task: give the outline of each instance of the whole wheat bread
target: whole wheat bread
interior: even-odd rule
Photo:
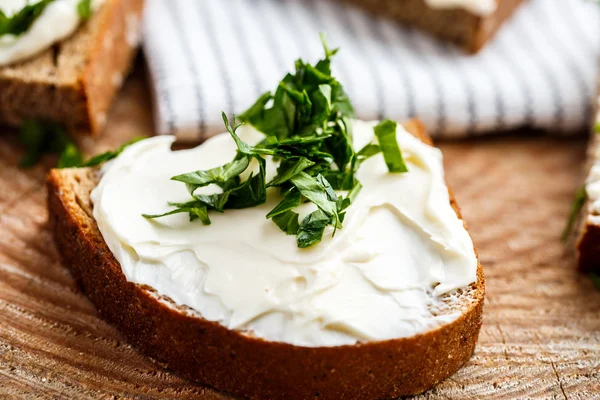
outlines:
[[[441,39],[455,44],[470,53],[475,53],[483,47],[510,16],[523,0],[497,0],[498,4],[497,10],[489,16],[479,16],[462,9],[438,9],[430,8],[424,0],[343,0],[365,7],[374,13],[383,15],[399,21],[419,28]]]
[[[574,233],[576,248],[578,266],[582,272],[594,272],[600,275],[600,212],[592,206],[592,201],[587,199],[580,212]],[[600,135],[594,132],[592,132],[589,140],[586,165],[586,172],[591,170],[592,167],[600,163]]]
[[[179,306],[147,287],[128,282],[123,274],[120,266],[108,248],[93,218],[90,192],[99,182],[99,171],[94,169],[55,169],[50,172],[47,181],[50,222],[58,248],[65,264],[103,317],[117,327],[132,345],[164,366],[192,379],[239,396],[264,399],[284,398],[289,399],[359,399],[388,398],[421,393],[455,372],[472,356],[481,326],[484,297],[484,278],[480,263],[477,272],[477,281],[468,288],[448,294],[437,312],[442,313],[460,311],[460,316],[455,321],[414,337],[335,347],[310,348],[263,340],[241,332],[229,330],[220,324],[206,320],[192,309]],[[413,121],[405,125],[408,130],[425,142],[431,143],[420,123]],[[451,192],[451,204],[460,218],[460,212]]]
[[[28,60],[0,68],[0,123],[19,127],[24,119],[46,120],[64,124],[69,130],[95,133],[100,131],[105,123],[107,111],[130,66],[137,47],[141,25],[140,21],[144,0],[106,0],[99,10],[70,37]]]

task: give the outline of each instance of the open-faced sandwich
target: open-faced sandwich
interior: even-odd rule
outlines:
[[[471,53],[475,53],[485,45],[518,7],[523,0],[344,0],[366,7],[375,13],[385,15],[401,22],[415,26],[443,40],[451,42]]]
[[[457,205],[444,180],[442,156],[416,120],[401,125],[391,121],[369,122],[354,120],[352,106],[340,83],[331,75],[330,60],[335,52],[326,48],[326,57],[313,66],[298,59],[295,72],[287,75],[274,93],[267,93],[238,118],[244,125],[233,124],[224,114],[226,131],[193,149],[172,151],[173,138],[166,136],[142,140],[114,154],[104,154],[102,167],[52,170],[48,178],[50,221],[62,258],[102,316],[116,326],[132,345],[164,366],[194,380],[245,398],[321,399],[388,398],[423,392],[459,369],[473,354],[481,324],[484,295],[484,276],[476,252]]]
[[[139,41],[140,21],[144,0],[0,0],[0,123],[17,126],[29,119],[59,123],[72,130],[95,133],[101,130],[105,123],[107,111],[129,68]]]
[[[587,175],[584,185],[577,190],[568,224],[563,235],[564,240],[575,244],[578,265],[580,270],[585,273],[592,273],[600,288],[600,115],[595,115],[595,123],[589,141],[585,166]]]

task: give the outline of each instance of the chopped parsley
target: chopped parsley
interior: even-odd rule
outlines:
[[[20,10],[12,15],[8,16],[0,9],[0,36],[8,34],[16,35],[20,35],[29,30],[31,26],[39,16],[40,16],[47,6],[54,2],[56,0],[40,0],[34,3],[28,3]],[[79,16],[82,20],[86,20],[90,18],[92,14],[92,0],[79,0],[77,7],[77,11]]]
[[[382,153],[390,173],[408,172],[396,139],[396,123],[389,120],[382,121],[374,129],[378,143],[370,143],[356,153],[352,145],[352,131],[353,107],[341,84],[331,73],[331,60],[338,50],[330,50],[322,36],[325,58],[312,65],[301,60],[296,60],[294,73],[288,73],[279,84],[275,91],[265,93],[247,110],[238,117],[240,121],[251,125],[266,135],[260,143],[252,146],[240,139],[236,132],[241,124],[231,123],[223,112],[224,125],[237,146],[237,154],[231,162],[213,169],[196,171],[176,176],[171,179],[185,184],[192,199],[186,203],[168,203],[175,209],[159,215],[142,214],[147,218],[156,218],[179,213],[188,213],[191,222],[197,218],[205,225],[210,224],[209,212],[252,207],[266,203],[267,188],[277,187],[281,197],[279,204],[266,215],[286,234],[295,235],[298,247],[305,248],[319,243],[327,227],[332,226],[334,235],[337,229],[341,229],[346,211],[359,193],[362,186],[355,176],[361,164],[370,157]],[[266,180],[266,156],[273,157],[280,162],[275,176],[270,182]],[[195,193],[197,189],[214,183],[222,188],[222,193],[207,195]],[[317,209],[300,220],[296,208],[306,202],[314,204]],[[248,179],[242,180],[239,176],[247,170],[252,171]],[[344,197],[335,191],[348,191]]]
[[[113,151],[108,151],[97,155],[84,162],[82,153],[70,139],[65,128],[59,124],[48,122],[43,122],[32,120],[26,120],[22,125],[19,134],[19,140],[25,148],[25,153],[21,159],[19,166],[25,168],[31,167],[37,163],[44,154],[60,154],[56,168],[88,167],[97,166],[116,157],[127,147],[143,138],[137,138],[125,144]]]
[[[92,0],[79,0],[77,7],[77,10],[79,15],[82,20],[86,20],[90,18],[92,14]]]
[[[19,132],[19,140],[25,148],[25,152],[19,163],[20,167],[24,168],[31,167],[37,163],[43,155],[48,153],[59,154],[63,153],[71,143],[66,131],[62,125],[46,122],[42,122],[31,120],[25,120],[22,125]],[[71,155],[65,155],[65,160],[71,157]],[[69,153],[73,150],[70,147]]]
[[[27,3],[22,9],[10,16],[8,16],[0,9],[0,36],[7,34],[19,35],[27,31],[34,22],[41,14],[48,5],[56,0],[41,0],[33,4]]]
[[[59,161],[58,168],[85,167],[94,167],[104,163],[113,159],[120,155],[126,148],[135,143],[143,139],[143,137],[137,137],[122,145],[113,151],[107,151],[103,153],[98,154],[86,161],[83,161],[83,157],[75,147],[79,155],[72,158],[71,162],[61,165]],[[69,149],[67,147],[61,156],[61,161]]]

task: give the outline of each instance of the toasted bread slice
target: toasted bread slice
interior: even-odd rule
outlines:
[[[132,345],[161,364],[191,379],[240,396],[265,399],[279,398],[294,399],[318,398],[339,399],[368,398],[388,398],[421,393],[455,372],[472,356],[481,326],[484,297],[484,280],[481,264],[477,270],[477,281],[468,288],[450,293],[444,300],[444,309],[438,312],[459,312],[460,316],[453,322],[413,337],[334,347],[301,347],[279,342],[271,342],[237,331],[229,330],[216,322],[206,320],[194,310],[179,306],[151,289],[127,281],[120,266],[108,248],[93,218],[90,192],[99,182],[99,172],[94,169],[55,169],[50,172],[47,180],[50,221],[57,245],[64,262],[104,318],[116,326]],[[420,123],[413,121],[405,125],[408,130],[427,144],[431,142]],[[451,193],[451,204],[460,218],[460,211]]]
[[[106,0],[99,10],[70,37],[28,60],[0,68],[0,123],[19,127],[24,119],[33,119],[51,121],[63,124],[73,131],[97,133],[103,128],[106,120],[106,114],[114,96],[129,69],[138,44],[141,25],[141,16],[144,0]]]
[[[600,199],[590,198],[589,187],[587,197],[578,217],[577,228],[574,232],[576,246],[578,266],[582,272],[593,272],[600,275],[600,208],[593,203],[600,201]],[[588,174],[585,186],[592,185],[596,186],[600,185],[600,135],[596,133],[592,132],[588,146],[587,162],[586,163]]]
[[[497,0],[498,4],[496,11],[492,15],[483,16],[477,15],[463,9],[456,8],[446,9],[432,8],[428,6],[425,0],[345,0],[367,8],[374,13],[387,16],[403,23],[417,27],[441,39],[455,44],[469,53],[475,53],[483,47],[494,35],[501,26],[512,14],[523,0]]]

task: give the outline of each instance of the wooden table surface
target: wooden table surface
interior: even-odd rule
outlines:
[[[574,191],[582,177],[581,165],[585,154],[584,139],[552,139],[524,134],[515,136],[439,144],[445,155],[448,182],[455,192],[480,254],[487,281],[487,290],[484,321],[476,353],[467,365],[455,375],[418,398],[434,399],[525,398],[554,398],[583,399],[600,398],[600,291],[594,289],[591,280],[576,273],[572,255],[564,249],[559,239]],[[221,399],[226,396],[186,381],[158,367],[128,346],[116,330],[99,318],[93,306],[78,290],[68,272],[60,265],[46,221],[44,176],[57,159],[48,156],[41,165],[26,171],[16,167],[22,151],[13,133],[0,133],[0,398],[103,398],[166,398]],[[149,98],[142,74],[138,71],[128,80],[111,113],[107,134],[96,140],[88,139],[80,143],[87,152],[93,153],[113,147],[131,137],[152,132]]]

